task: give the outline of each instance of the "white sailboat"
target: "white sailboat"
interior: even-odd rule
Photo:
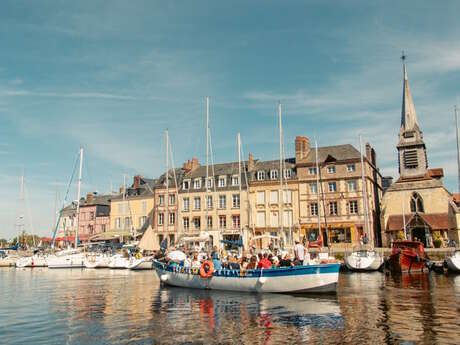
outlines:
[[[109,266],[111,256],[106,253],[87,253],[89,254],[85,254],[85,257],[83,261],[85,268],[95,269],[96,268],[108,268]]]
[[[77,190],[77,198],[76,219],[75,240],[73,249],[69,249],[62,251],[58,252],[54,255],[50,255],[47,260],[48,264],[48,268],[54,269],[55,268],[83,268],[84,266],[83,259],[84,261],[84,255],[78,247],[78,238],[79,220],[80,198],[81,186],[82,170],[83,152],[83,148],[80,148],[79,161],[79,172]]]
[[[383,264],[383,257],[378,254],[374,249],[373,236],[371,236],[372,233],[369,228],[368,209],[367,191],[364,170],[364,164],[362,150],[362,139],[360,134],[360,146],[361,166],[363,202],[364,226],[365,233],[370,243],[370,249],[364,248],[359,248],[353,251],[350,255],[345,258],[345,263],[348,269],[359,272],[366,271],[375,271],[380,269]]]

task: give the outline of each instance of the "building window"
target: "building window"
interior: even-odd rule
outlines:
[[[220,215],[219,218],[219,228],[221,229],[225,229],[226,227],[226,216],[224,215]]]
[[[330,202],[329,205],[329,214],[332,215],[338,215],[338,205],[336,201],[332,202]]]
[[[328,184],[328,188],[329,192],[335,192],[337,191],[337,187],[336,182],[329,182]]]
[[[330,174],[335,174],[336,172],[336,167],[334,166],[328,166],[327,168],[327,172]]]
[[[120,229],[121,227],[121,218],[117,217],[115,220],[115,227],[116,229]]]
[[[265,191],[258,191],[257,194],[257,204],[260,205],[264,205],[265,203]]]
[[[232,195],[232,208],[240,208],[240,196],[239,194],[236,194]]]
[[[348,191],[351,192],[353,192],[357,190],[357,184],[356,180],[349,180],[347,183],[348,187]]]
[[[219,195],[219,208],[221,209],[225,209],[226,207],[226,196],[224,195]]]
[[[292,226],[293,224],[293,214],[292,210],[287,210],[285,211],[284,212],[284,216],[283,218],[284,226]]]
[[[347,164],[347,171],[350,172],[355,172],[356,170],[355,164]]]
[[[310,211],[310,216],[317,216],[318,214],[318,204],[316,203],[312,203],[309,205]]]
[[[176,198],[175,194],[170,194],[169,197],[169,205],[175,205],[176,199]]]
[[[284,169],[284,178],[286,179],[290,179],[292,175],[292,169],[288,168],[286,169]]]
[[[130,229],[131,227],[131,217],[125,217],[124,222],[124,228],[126,229]]]
[[[309,187],[310,193],[315,194],[318,192],[318,188],[317,183],[309,183]]]
[[[257,212],[257,226],[260,227],[265,227],[266,225],[266,216],[265,212]]]
[[[139,228],[141,228],[145,225],[147,218],[146,216],[142,216],[140,217],[139,218]]]
[[[147,211],[147,201],[142,201],[142,213],[146,213]]]
[[[160,206],[164,206],[164,195],[159,195],[159,204]]]
[[[94,220],[95,214],[94,212],[90,212],[90,220]]]
[[[190,225],[189,223],[189,219],[188,217],[184,217],[183,220],[183,224],[184,230],[189,230]]]
[[[273,180],[278,179],[278,170],[271,170],[270,173],[270,178]]]
[[[270,191],[270,204],[277,204],[278,202],[278,191]]]
[[[232,218],[232,228],[235,229],[239,229],[240,227],[240,216],[238,215],[233,215]]]
[[[194,210],[200,210],[201,208],[201,201],[200,197],[195,197],[194,200]]]
[[[238,186],[239,184],[239,177],[237,176],[232,176],[232,186]]]
[[[201,226],[200,217],[195,217],[194,219],[193,217],[194,227],[196,230],[200,230]]]
[[[356,200],[352,200],[350,201],[349,202],[349,213],[352,214],[358,214],[358,201]]]
[[[189,211],[190,206],[190,202],[188,197],[186,198],[184,198],[183,201],[183,207],[184,211],[187,211],[185,212]]]
[[[164,215],[163,213],[159,213],[158,216],[158,225],[163,225],[164,223]]]
[[[270,213],[270,223],[272,227],[276,227],[279,226],[279,222],[278,213],[277,211],[273,211],[271,212]]]
[[[226,177],[224,176],[220,176],[218,180],[218,187],[225,187],[226,185]]]
[[[207,199],[207,207],[208,209],[212,209],[213,207],[213,201],[212,196],[208,196]]]
[[[189,190],[190,186],[190,181],[188,180],[184,180],[183,183],[183,189],[185,190]]]
[[[213,178],[211,177],[209,177],[207,181],[207,188],[210,189],[213,187]]]
[[[170,225],[174,225],[175,223],[175,213],[169,213],[169,223]]]
[[[411,212],[414,213],[418,212],[420,213],[424,213],[423,199],[421,197],[418,193],[414,192],[411,197],[410,206]]]
[[[257,174],[257,180],[259,180],[260,181],[265,179],[265,171],[258,171]]]
[[[208,216],[207,223],[208,228],[211,229],[213,225],[212,216]]]
[[[102,224],[101,226],[101,230],[102,232],[106,232],[106,224]]]
[[[351,233],[350,228],[333,228],[329,230],[329,239],[331,243],[351,243]]]
[[[317,171],[316,167],[310,167],[309,170],[309,174],[312,175],[316,175]]]
[[[290,190],[284,190],[283,193],[284,203],[291,204],[292,204],[292,191]]]
[[[201,179],[195,179],[194,182],[194,189],[200,189],[201,187]]]

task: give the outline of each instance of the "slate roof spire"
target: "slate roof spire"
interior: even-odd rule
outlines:
[[[416,113],[414,104],[412,98],[408,82],[406,66],[405,61],[406,57],[403,51],[401,58],[403,65],[404,76],[403,87],[402,107],[401,120],[401,129],[404,131],[412,131],[419,128]]]

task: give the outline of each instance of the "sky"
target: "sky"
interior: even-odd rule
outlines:
[[[282,101],[285,154],[293,157],[295,135],[317,137],[320,146],[350,143],[358,147],[360,133],[376,150],[381,174],[398,177],[396,147],[400,123],[403,77],[400,56],[405,51],[409,83],[427,149],[429,167],[444,167],[445,185],[451,191],[458,191],[454,106],[460,91],[460,2],[382,1],[102,1],[4,1],[0,4],[0,238],[11,238],[16,234],[18,214],[24,213],[26,230],[49,237],[53,225],[57,185],[59,206],[63,201],[80,145],[84,148],[82,194],[92,191],[107,193],[120,187],[125,173],[130,183],[134,174],[155,178],[165,170],[165,131],[168,127],[175,167],[194,157],[205,162],[205,96],[210,96],[210,120],[213,160],[217,162],[237,161],[236,135],[240,131],[245,157],[250,152],[258,159],[275,159],[279,156],[277,101]],[[19,201],[20,177],[25,174],[25,201]],[[68,200],[76,200],[76,185],[71,185]]]

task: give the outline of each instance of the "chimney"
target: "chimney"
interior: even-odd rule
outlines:
[[[365,153],[367,160],[373,164],[372,157],[372,148],[369,143],[370,142],[366,142],[365,147]]]
[[[86,203],[88,204],[92,204],[93,200],[93,193],[91,192],[87,194]]]
[[[191,169],[192,171],[199,167],[200,165],[200,164],[197,158],[193,157],[191,163]]]
[[[254,162],[252,153],[249,153],[248,164],[248,171],[252,171],[254,168]]]
[[[191,161],[189,160],[188,159],[186,169],[188,173],[191,169]]]
[[[307,158],[308,155],[310,151],[310,140],[305,136],[296,136],[295,141],[295,153],[296,163],[297,163]]]
[[[135,177],[134,175],[133,182],[133,188],[136,189],[140,187],[141,177],[140,175],[136,175]]]

